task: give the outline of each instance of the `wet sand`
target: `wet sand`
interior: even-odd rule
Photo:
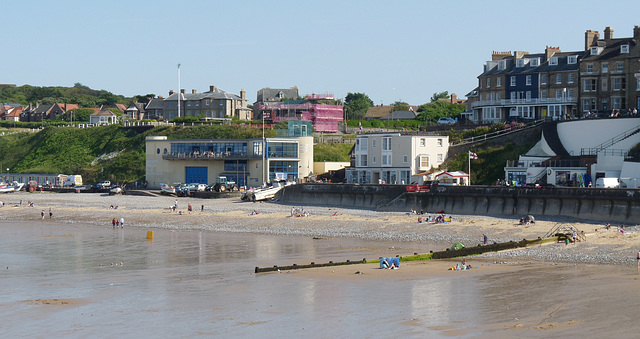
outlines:
[[[308,206],[309,218],[290,217],[291,206],[179,198],[178,203],[183,215],[168,210],[176,198],[119,197],[84,194],[21,193],[2,196],[5,205],[0,211],[0,243],[2,250],[1,332],[14,336],[156,336],[165,337],[207,335],[263,337],[312,335],[348,337],[510,337],[605,336],[634,337],[640,326],[635,325],[635,312],[640,300],[638,272],[633,261],[614,265],[589,265],[569,261],[613,245],[621,249],[615,256],[625,257],[639,243],[636,233],[620,236],[614,231],[595,230],[600,224],[573,223],[588,234],[587,244],[545,246],[545,251],[568,253],[568,261],[555,262],[534,260],[521,256],[466,259],[473,268],[468,271],[448,271],[458,261],[402,262],[399,270],[382,270],[371,264],[313,269],[254,275],[252,267],[401,255],[440,249],[452,239],[479,240],[484,232],[492,239],[515,240],[539,236],[561,220],[542,220],[528,227],[516,226],[515,220],[455,215],[452,224],[417,224],[415,215]],[[125,229],[112,229],[111,219],[124,217]],[[53,209],[53,218],[41,220],[40,210]],[[35,207],[19,207],[19,199],[35,201]],[[188,215],[186,204],[191,203],[197,212]],[[148,230],[155,232],[153,242],[145,239]],[[254,209],[261,214],[250,215]]]

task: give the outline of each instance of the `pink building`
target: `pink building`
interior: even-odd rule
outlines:
[[[302,120],[311,121],[316,132],[338,132],[338,123],[344,120],[344,113],[343,106],[319,103],[320,100],[333,100],[333,95],[321,95],[313,94],[306,96],[304,100],[290,100],[268,105],[261,105],[260,110],[264,116],[265,120],[275,123],[279,121],[288,120]]]

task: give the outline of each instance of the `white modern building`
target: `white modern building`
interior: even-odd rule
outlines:
[[[371,183],[408,184],[414,181],[419,181],[418,185],[422,183],[423,178],[422,174],[429,172],[433,169],[439,167],[446,159],[449,147],[449,141],[448,136],[428,135],[420,135],[415,133],[405,132],[397,133],[375,133],[358,135],[352,157],[354,166],[346,168],[346,181],[352,183]]]
[[[275,179],[285,179],[289,181],[297,181],[306,177],[313,171],[313,136],[246,139],[204,139],[193,140],[179,139],[167,140],[167,136],[151,136],[146,138],[146,178],[149,188],[158,189],[161,183],[173,184],[178,183],[194,183],[211,184],[215,183],[218,176],[224,176],[236,182],[239,186],[256,187]]]

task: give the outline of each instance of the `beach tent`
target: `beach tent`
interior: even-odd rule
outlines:
[[[462,243],[458,242],[457,242],[455,243],[454,243],[452,247],[451,246],[450,250],[459,250],[465,247]]]

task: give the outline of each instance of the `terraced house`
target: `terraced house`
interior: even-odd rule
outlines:
[[[558,120],[580,118],[587,112],[612,113],[614,109],[629,112],[640,107],[640,28],[636,25],[633,30],[633,37],[614,39],[612,27],[605,28],[604,40],[600,38],[599,32],[590,30],[585,31],[585,49],[581,51],[562,52],[559,47],[546,46],[544,53],[531,54],[523,51],[507,52],[494,52],[490,61],[486,62],[483,71],[478,77],[478,87],[471,91],[466,114],[470,120],[480,123],[489,123],[514,120],[529,120],[547,118]]]
[[[170,91],[168,97],[163,100],[163,113],[165,119],[170,120],[178,117],[178,113],[182,116],[202,116],[207,120],[220,120],[229,119],[236,117],[241,120],[250,120],[252,116],[251,110],[247,107],[246,92],[242,89],[239,96],[225,91],[214,86],[210,86],[210,91],[199,93],[194,89],[191,93],[186,94],[184,88],[177,92]],[[180,103],[180,108],[178,111],[178,103]]]

